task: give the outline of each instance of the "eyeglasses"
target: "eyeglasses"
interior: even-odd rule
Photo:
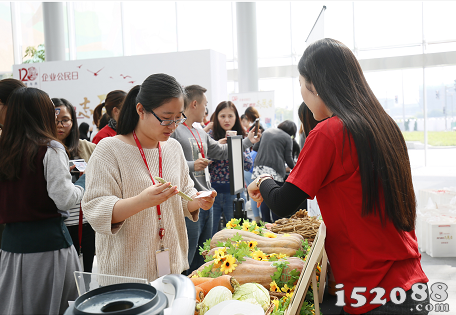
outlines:
[[[59,123],[61,123],[63,127],[67,127],[70,126],[72,119],[65,119],[61,120],[56,120],[56,125],[57,127]]]
[[[160,125],[164,126],[168,126],[174,123],[176,123],[178,125],[184,123],[187,119],[183,112],[182,115],[185,118],[174,120],[163,120],[158,117],[152,110],[149,111],[160,121]]]

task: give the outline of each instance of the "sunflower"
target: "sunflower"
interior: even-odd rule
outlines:
[[[289,288],[287,284],[285,284],[284,287],[281,288],[281,291],[284,293],[288,293],[286,294],[291,293],[292,293],[292,288]]]
[[[280,292],[280,290],[275,281],[274,281],[270,283],[270,291],[275,292]]]
[[[220,268],[221,272],[225,272],[225,274],[229,273],[235,270],[235,267],[238,265],[234,263],[237,261],[236,260],[232,255],[228,255],[225,257],[225,261],[222,264]]]
[[[261,250],[257,250],[259,251],[255,251],[252,255],[252,258],[256,260],[263,261],[267,261],[267,257]]]
[[[286,258],[288,256],[285,254],[279,253],[281,254],[278,254],[277,258],[280,259]]]
[[[258,235],[259,234],[260,234],[258,230],[256,229],[252,231],[251,232]]]
[[[278,235],[268,232],[267,231],[264,235],[265,237],[272,238],[276,238],[277,236]]]
[[[291,293],[286,293],[286,297],[291,299],[291,297],[292,297],[294,292],[289,292]]]
[[[274,303],[274,310],[277,310],[279,306],[279,300],[278,299],[274,299],[272,302]]]
[[[282,235],[284,236],[282,237],[290,237],[290,234],[286,233]]]
[[[227,230],[228,229],[232,229],[233,227],[231,223],[232,222],[227,222],[226,225]]]
[[[191,277],[192,278],[196,278],[200,277],[196,274]]]
[[[249,248],[250,249],[252,250],[257,246],[258,242],[254,241],[250,241],[248,244]]]

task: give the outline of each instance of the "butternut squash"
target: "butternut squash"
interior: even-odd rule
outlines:
[[[242,262],[238,263],[238,265],[233,272],[229,273],[229,275],[236,279],[240,285],[247,283],[258,283],[264,286],[268,290],[270,289],[271,277],[277,270],[275,266],[272,266],[274,262],[266,261],[258,261],[248,257],[244,257],[246,260]],[[289,261],[287,272],[295,269],[299,272],[301,272],[305,264],[305,262],[299,258],[295,257],[290,257],[284,260]],[[206,263],[201,266],[191,274],[188,276],[190,277],[197,273],[197,271],[201,271],[207,266],[213,263],[212,261]]]
[[[238,233],[242,236],[242,240],[248,242],[253,241],[257,241],[257,247],[265,253],[268,254],[277,253],[277,254],[281,253],[289,256],[293,256],[297,250],[302,249],[302,243],[303,237],[297,234],[290,234],[290,236],[284,236],[281,234],[277,234],[270,232],[268,233],[274,234],[278,237],[274,238],[270,238],[258,235],[251,232],[233,229],[225,229],[216,233],[212,238],[210,245],[211,249],[215,248],[219,242],[225,242],[233,237]]]

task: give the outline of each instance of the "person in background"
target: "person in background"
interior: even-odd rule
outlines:
[[[209,115],[209,111],[207,107],[206,105],[206,107],[205,116],[204,116],[202,124],[203,129],[207,134],[211,129],[212,131],[213,126],[213,122],[210,120]]]
[[[86,140],[79,139],[79,136],[77,124],[72,122],[77,122],[76,113],[72,104],[64,98],[52,98],[55,108],[60,110],[56,120],[57,128],[57,137],[66,147],[70,160],[83,159],[87,164],[96,146],[96,145]],[[64,222],[68,229],[74,245],[79,254],[83,253],[83,268],[84,272],[92,272],[93,263],[95,252],[95,232],[85,218],[80,222],[79,217],[83,215],[80,206],[80,201],[72,206],[69,212],[70,216]],[[72,169],[72,181],[75,182],[80,178],[80,172]],[[82,228],[82,235],[79,234],[80,223]],[[84,177],[79,182],[84,183]]]
[[[278,216],[285,216],[294,212],[302,200],[317,198],[326,229],[325,247],[336,282],[343,285],[344,314],[428,314],[427,308],[416,306],[429,304],[428,279],[422,269],[415,231],[416,211],[416,201],[407,147],[400,128],[384,109],[369,86],[357,58],[349,48],[337,40],[326,38],[317,41],[308,46],[298,64],[299,76],[302,97],[318,124],[309,134],[295,167],[282,187],[276,184],[270,175],[264,174],[248,186],[250,197],[261,203],[266,203]],[[394,290],[404,290],[400,295],[401,303],[391,301]],[[379,287],[384,294],[381,303],[375,303]]]
[[[237,195],[231,195],[230,188],[230,183],[229,162],[226,158],[225,160],[214,160],[209,166],[209,170],[211,177],[211,185],[217,192],[213,208],[213,225],[212,236],[218,231],[222,213],[225,218],[225,222],[229,221],[234,217],[233,206],[233,202]],[[222,101],[217,107],[214,113],[214,127],[208,134],[215,140],[219,140],[227,137],[226,131],[231,130],[237,131],[237,135],[245,137],[246,133],[243,128],[235,105],[230,101]],[[253,165],[250,155],[250,149],[243,151],[244,157],[244,170],[248,171]],[[244,193],[241,193],[241,198],[245,199]]]
[[[299,156],[299,146],[294,139],[296,135],[297,128],[295,123],[289,120],[286,120],[279,124],[277,128],[270,128],[264,131],[261,141],[254,145],[253,150],[258,152],[255,159],[252,177],[254,179],[263,174],[268,174],[272,175],[278,186],[282,186],[284,184],[286,173],[286,165],[292,170],[295,164],[294,157]],[[262,219],[265,222],[274,222],[280,218],[272,212],[272,221],[269,207],[266,204],[262,203],[260,207]]]
[[[17,88],[21,87],[25,87],[25,84],[21,81],[10,78],[0,80],[0,136],[1,136],[7,108],[7,101],[11,93]],[[4,224],[0,224],[0,249],[1,247],[2,234],[5,226]]]
[[[198,121],[202,121],[205,114],[205,110],[207,105],[206,89],[198,85],[185,86],[186,99],[185,97],[184,113],[187,118],[186,122],[178,126],[171,136],[177,140],[181,144],[192,180],[194,181],[195,188],[199,191],[208,191],[212,190],[210,176],[208,168],[211,159],[222,160],[228,158],[228,148],[226,143],[222,144],[212,139],[206,132],[202,132],[192,127],[193,123]],[[186,272],[191,272],[199,267],[204,263],[204,259],[197,251],[199,246],[203,247],[205,241],[212,237],[213,223],[213,210],[211,209],[200,214],[200,218],[198,222],[194,222],[186,218],[186,222],[189,244],[188,261],[191,268]],[[253,130],[243,141],[243,146],[244,150],[250,147],[260,139],[261,135],[255,140]]]
[[[92,135],[93,127],[88,124],[84,122],[82,122],[79,126],[79,139],[84,140],[90,141],[91,135]]]
[[[98,125],[97,124],[97,129],[100,130],[104,128],[108,123],[110,118],[108,114],[106,113],[104,113],[100,119]]]
[[[159,277],[156,252],[163,247],[169,249],[169,260],[164,261],[170,268],[171,273],[178,274],[188,269],[188,240],[184,217],[196,222],[201,214],[199,209],[210,210],[217,192],[213,192],[208,197],[194,198],[200,194],[194,187],[182,149],[178,142],[170,137],[176,127],[185,121],[184,110],[184,92],[181,85],[171,76],[164,74],[152,74],[143,83],[132,88],[126,97],[119,118],[117,136],[106,138],[98,144],[92,155],[86,171],[86,192],[83,199],[82,207],[85,217],[97,233],[96,242],[96,250],[99,272],[103,274],[143,278],[153,281]],[[194,199],[189,202],[177,194],[179,190]],[[158,176],[166,180],[165,184],[157,183],[153,176]]]
[[[120,111],[121,111],[122,105],[126,95],[124,91],[119,90],[115,90],[108,93],[105,100],[95,108],[93,115],[93,119],[96,125],[99,125],[99,121],[101,117],[103,107],[106,107],[106,112],[109,116],[109,120],[107,126],[103,127],[93,138],[92,142],[96,144],[102,139],[106,137],[111,137],[117,135],[117,123]]]
[[[20,87],[25,87],[25,84],[21,81],[12,78],[8,78],[6,79],[0,80],[0,135],[1,135],[5,118],[6,114],[7,106],[7,101],[11,93],[16,89]]]
[[[69,169],[69,161],[64,146],[58,141],[55,123],[56,118],[54,106],[48,94],[38,89],[22,87],[13,91],[8,101],[8,109],[5,119],[5,127],[0,138],[0,223],[6,223],[0,253],[0,314],[62,314],[69,306],[68,301],[74,301],[78,296],[74,272],[80,270],[78,256],[63,220],[68,216],[68,209],[81,200],[84,190],[81,186],[72,184]]]
[[[243,114],[242,114],[240,118],[241,120],[241,124],[245,132],[248,132],[250,127],[250,123],[248,117],[247,119],[247,115]]]
[[[256,108],[249,106],[251,107],[247,107],[244,113],[244,114],[249,122],[249,124],[251,124],[248,130],[249,132],[254,126],[254,124],[253,124],[257,118],[260,118],[260,116]],[[265,130],[261,123],[260,124],[259,128],[262,133]]]

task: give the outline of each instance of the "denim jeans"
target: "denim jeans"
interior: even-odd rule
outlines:
[[[203,247],[203,243],[208,239],[212,237],[213,208],[206,210],[200,209],[199,216],[199,220],[196,222],[191,221],[190,219],[186,218],[185,219],[187,230],[189,246],[188,253],[188,260],[190,268],[188,270],[188,274],[199,268],[204,263],[204,259],[199,253],[199,246]]]
[[[256,203],[253,199],[250,199],[251,207],[253,212],[254,218],[260,216],[260,211],[257,205],[257,201]],[[244,178],[247,185],[247,186],[254,181],[251,179],[252,173],[248,171],[244,171]]]
[[[214,211],[213,214],[213,219],[212,236],[218,231],[221,214],[223,213],[227,223],[229,221],[234,218],[234,207],[233,202],[237,195],[232,195],[229,193],[218,193],[215,199],[213,206]],[[243,191],[239,196],[245,200],[245,195]]]

